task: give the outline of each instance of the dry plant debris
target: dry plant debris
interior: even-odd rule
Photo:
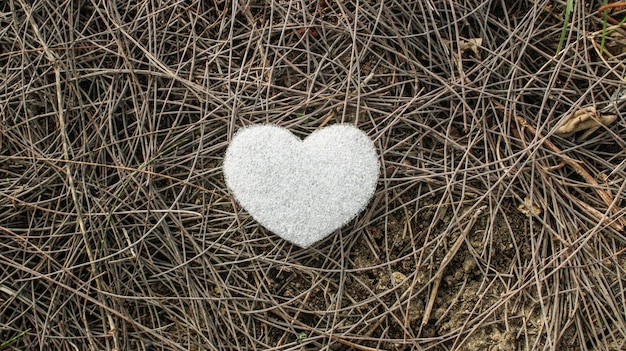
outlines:
[[[601,1],[574,1],[566,39],[557,57],[566,1],[323,1],[262,0],[100,1],[0,0],[0,342],[5,349],[112,350],[622,350],[626,344],[626,222],[626,134],[622,8],[604,7],[615,24],[605,27]],[[373,137],[383,173],[369,207],[338,232],[304,250],[270,234],[239,208],[227,191],[222,171],[223,155],[235,131],[245,125],[274,123],[303,137],[325,126],[348,122]],[[591,120],[598,129],[580,141],[554,135],[564,122],[573,123],[568,133],[586,133],[581,127]],[[594,106],[599,115],[589,114],[562,121],[577,107]],[[519,212],[526,198],[542,211]],[[477,209],[485,207],[472,224],[468,222]]]
[[[595,107],[590,106],[578,110],[564,117],[562,124],[555,132],[556,135],[566,138],[571,136],[581,131],[585,131],[586,132],[576,139],[578,141],[584,141],[594,132],[602,126],[608,126],[617,120],[617,115],[603,115],[598,112]]]

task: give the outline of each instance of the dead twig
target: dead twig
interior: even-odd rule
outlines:
[[[477,219],[487,206],[482,206],[477,208],[464,229],[443,259],[439,268],[434,277],[434,283],[429,298],[428,304],[425,310],[421,325],[426,325],[429,321],[432,310],[439,286],[443,277],[443,274],[447,266],[454,257],[468,234],[475,224]]]

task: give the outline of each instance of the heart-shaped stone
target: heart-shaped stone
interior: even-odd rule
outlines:
[[[226,183],[235,198],[244,209],[263,226],[285,239],[301,247],[307,247],[327,236],[348,222],[364,209],[374,193],[379,173],[379,163],[372,140],[363,132],[352,125],[338,124],[315,131],[303,141],[285,129],[274,125],[255,125],[241,129],[235,135],[226,152],[223,168]]]

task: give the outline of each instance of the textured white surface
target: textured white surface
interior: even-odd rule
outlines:
[[[379,173],[379,164],[373,143],[367,135],[352,125],[338,124],[315,131],[303,141],[284,128],[273,125],[255,125],[241,129],[235,135],[226,152],[223,168],[226,183],[235,198],[248,213],[262,225],[281,237],[301,247],[307,247],[327,236],[348,222],[364,209],[374,193]]]

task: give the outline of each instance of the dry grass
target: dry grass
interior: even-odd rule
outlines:
[[[620,29],[606,37],[606,53],[599,55],[603,19],[595,12],[602,1],[576,2],[562,55],[555,56],[562,27],[564,2],[539,1],[278,1],[167,1],[5,0],[0,5],[0,343],[26,331],[5,349],[187,350],[623,350],[626,345],[626,239],[623,227],[626,186],[626,127],[623,103],[612,103],[624,90],[626,37]],[[354,222],[306,251],[293,246],[262,229],[230,197],[221,175],[221,160],[233,132],[246,124],[276,122],[303,136],[326,124],[352,122],[375,139],[384,166],[374,202]],[[563,117],[587,105],[618,115],[617,121],[582,142],[553,135]],[[436,284],[437,273],[448,250],[457,241],[457,250]],[[428,323],[421,324],[434,286],[439,286]],[[536,214],[527,217],[516,208],[525,201],[536,206]],[[467,45],[475,37],[483,40],[475,51]],[[625,14],[614,8],[610,15],[620,20]],[[480,207],[486,209],[474,222],[470,219]]]

